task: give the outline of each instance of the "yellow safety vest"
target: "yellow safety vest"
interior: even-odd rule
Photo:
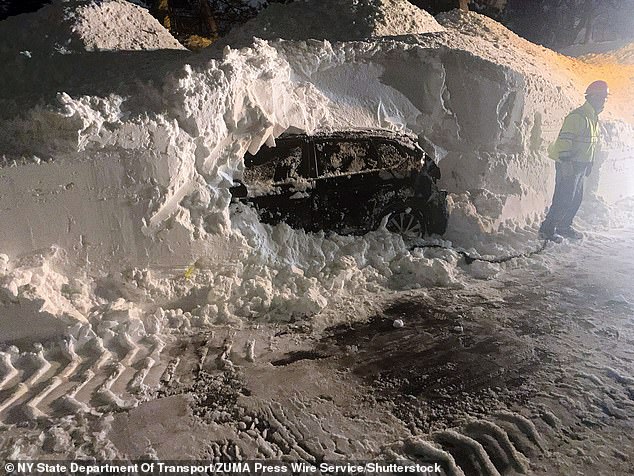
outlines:
[[[554,160],[582,162],[592,162],[599,142],[599,135],[598,116],[592,105],[587,102],[584,105],[572,111],[565,119],[557,139],[548,149],[549,156]]]

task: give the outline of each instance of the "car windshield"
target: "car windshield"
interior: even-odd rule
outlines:
[[[412,154],[400,145],[388,140],[370,141],[349,141],[334,140],[330,141],[320,141],[315,144],[318,158],[319,176],[329,176],[345,174],[352,174],[367,171],[395,168],[405,161]]]
[[[334,175],[355,173],[376,168],[377,164],[376,156],[370,142],[364,141],[325,141],[316,143],[316,149],[319,159],[319,175]]]

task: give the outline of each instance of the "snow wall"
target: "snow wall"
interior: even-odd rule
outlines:
[[[546,72],[530,52],[455,31],[353,42],[256,40],[251,48],[225,49],[220,60],[178,51],[90,52],[58,55],[38,50],[3,51],[10,68],[3,74],[2,167],[0,171],[0,242],[1,316],[4,341],[32,336],[33,322],[42,322],[40,336],[50,335],[62,324],[100,319],[127,322],[134,318],[210,322],[235,322],[245,318],[289,319],[315,314],[331,303],[382,289],[461,284],[461,271],[483,279],[496,273],[495,267],[479,263],[463,268],[455,251],[408,250],[400,239],[380,230],[361,238],[305,234],[282,225],[273,228],[261,225],[252,211],[229,214],[229,184],[242,173],[242,157],[289,129],[306,131],[375,128],[411,131],[418,135],[439,162],[450,197],[451,217],[446,238],[465,248],[475,247],[482,253],[501,253],[525,246],[551,197],[553,166],[543,151],[556,135],[563,116],[578,102],[580,87],[567,72]],[[603,169],[631,170],[631,125],[615,121],[609,154],[619,150],[619,160],[606,159]],[[446,27],[468,18],[482,21],[479,16],[454,14],[445,20]],[[613,189],[597,180],[596,191]],[[25,80],[19,83],[14,75],[18,68]],[[182,272],[160,273],[163,268]],[[604,193],[606,199],[621,198]]]

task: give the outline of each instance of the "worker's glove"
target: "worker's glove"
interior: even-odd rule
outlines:
[[[593,162],[591,162],[587,164],[585,172],[585,176],[587,177],[591,174],[593,166]]]

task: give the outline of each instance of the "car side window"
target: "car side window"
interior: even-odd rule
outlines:
[[[302,174],[300,173],[302,158],[302,145],[297,143],[291,144],[280,143],[275,147],[263,146],[257,154],[245,157],[245,170],[243,176],[245,183],[252,183],[257,182],[264,183],[271,182],[275,183],[290,180],[297,178]]]
[[[276,166],[274,178],[274,182],[283,182],[299,178],[302,174],[300,173],[302,160],[302,148],[299,144],[294,146],[282,149],[280,154],[278,156],[279,158],[276,162]]]
[[[315,147],[318,160],[318,175],[323,176],[349,174],[375,169],[377,164],[376,154],[370,141],[321,141],[315,143]]]
[[[401,147],[394,143],[387,141],[380,141],[376,143],[378,159],[378,168],[383,169],[393,168],[403,162],[408,157],[405,151]]]
[[[250,183],[261,182],[261,183],[272,182],[273,180],[275,169],[275,158],[270,158],[268,162],[260,163],[256,165],[247,165],[243,174],[243,178],[246,183]]]

